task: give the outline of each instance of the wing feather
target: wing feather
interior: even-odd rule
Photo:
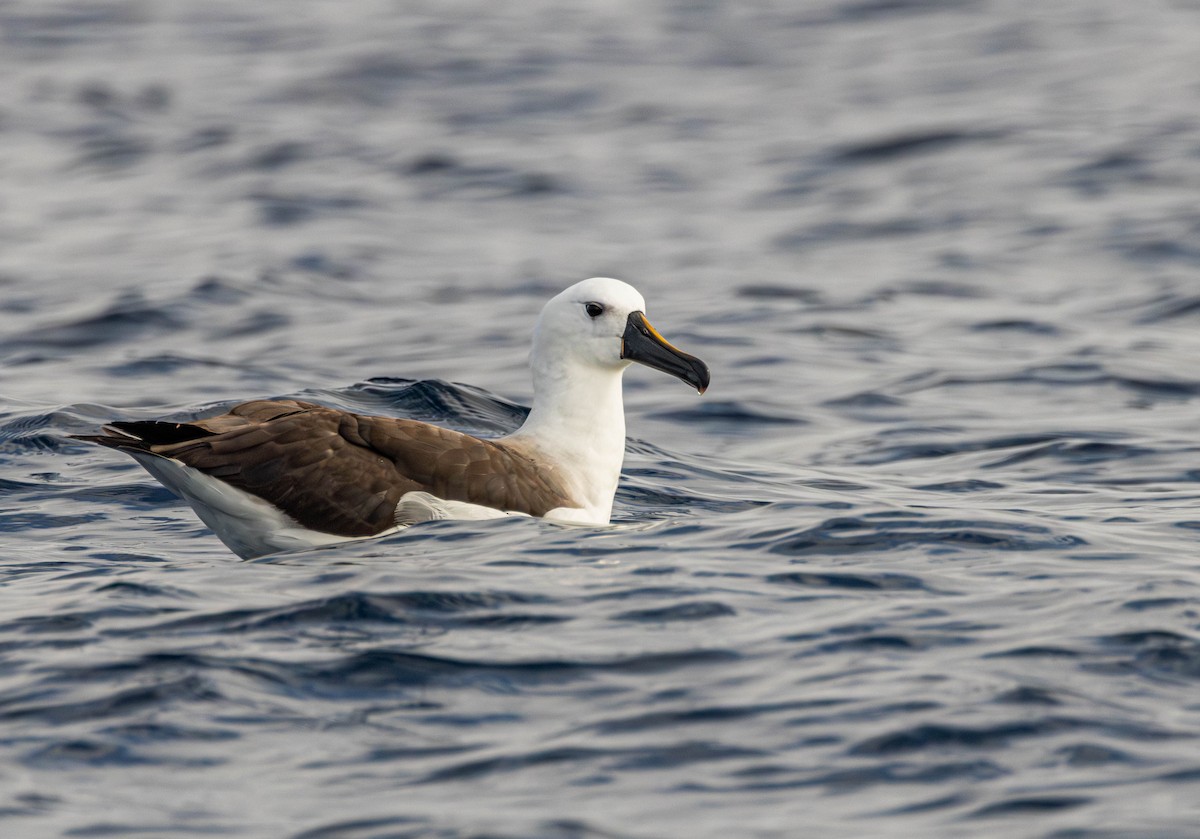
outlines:
[[[96,439],[115,448],[137,449],[172,458],[270,502],[307,527],[333,534],[353,537],[374,535],[394,527],[396,506],[407,492],[427,492],[435,497],[539,516],[556,507],[572,505],[556,473],[500,441],[490,441],[413,420],[354,414],[298,400],[259,400],[237,405],[226,414],[189,423],[199,436],[179,442],[154,443],[144,439],[125,439],[126,434],[137,435],[138,423],[123,423],[121,436]],[[188,435],[172,432],[172,440]]]

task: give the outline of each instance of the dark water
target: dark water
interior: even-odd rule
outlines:
[[[614,2],[148,2],[0,1],[0,825],[3,837],[825,837],[1200,837],[1200,93],[1200,9],[1192,2]],[[612,530],[564,529],[529,520],[432,524],[380,541],[241,563],[131,460],[65,439],[108,418],[189,417],[253,396],[289,394],[496,435],[516,426],[528,401],[527,336],[541,302],[572,281],[600,273],[634,281],[668,337],[711,362],[715,384],[704,398],[649,370],[627,375],[630,448]]]

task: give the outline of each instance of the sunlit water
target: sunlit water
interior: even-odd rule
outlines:
[[[305,837],[1194,837],[1200,829],[1200,445],[1200,210],[1200,12],[1190,3],[821,2],[723,3],[59,2],[0,3],[0,650],[0,836]],[[612,529],[562,528],[531,520],[428,524],[382,540],[243,563],[127,457],[66,439],[111,418],[194,417],[250,397],[284,394],[496,436],[518,425],[529,401],[528,334],[541,303],[573,280],[600,273],[634,281],[663,333],[713,367],[707,396],[644,368],[626,375],[629,451]]]

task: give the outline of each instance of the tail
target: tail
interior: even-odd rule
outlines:
[[[68,435],[72,438],[131,453],[159,454],[154,448],[193,441],[205,437],[212,436],[213,432],[191,423],[178,423],[159,421],[115,421],[102,427],[104,433],[97,435]]]

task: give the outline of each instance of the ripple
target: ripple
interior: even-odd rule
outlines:
[[[105,767],[124,767],[140,765],[160,766],[178,769],[211,767],[221,765],[224,760],[153,756],[147,755],[123,745],[89,739],[85,740],[66,740],[53,742],[26,753],[22,761],[27,767],[44,770],[51,769],[62,770],[82,766],[94,768]]]
[[[434,154],[424,156],[413,161],[406,167],[405,173],[411,177],[418,178],[423,188],[423,197],[427,200],[451,197],[532,198],[569,193],[571,189],[564,178],[544,171],[527,170],[507,165],[470,165],[462,163],[451,156]]]
[[[889,514],[885,517],[837,517],[828,519],[810,528],[790,532],[782,537],[772,534],[740,543],[741,547],[764,547],[772,553],[801,557],[894,550],[902,547],[925,546],[957,550],[967,549],[1016,551],[1057,550],[1076,548],[1087,544],[1082,538],[1071,535],[1055,535],[1047,526],[963,520],[925,520]]]
[[[1070,463],[1087,463],[1120,459],[1137,459],[1155,453],[1151,448],[1123,442],[1109,442],[1114,435],[1110,433],[1062,432],[1046,432],[1031,434],[991,436],[973,439],[946,439],[950,429],[909,428],[867,441],[863,451],[853,454],[853,462],[868,465],[879,465],[914,460],[929,460],[947,458],[965,454],[1012,451],[983,464],[983,468],[997,468],[1040,459],[1046,459]],[[892,443],[890,437],[917,438],[912,442]]]
[[[415,838],[423,834],[433,836],[424,829],[428,821],[413,817],[386,817],[388,818],[359,819],[336,822],[292,834],[291,839],[377,839],[385,836],[400,839]]]
[[[269,227],[283,227],[301,224],[312,220],[322,215],[344,214],[348,211],[361,210],[368,206],[366,199],[352,194],[329,193],[325,194],[261,192],[253,192],[245,197],[256,206],[260,224]]]
[[[851,164],[883,162],[916,155],[938,152],[963,144],[992,141],[1003,135],[996,132],[986,132],[956,129],[939,129],[935,128],[904,133],[843,146],[834,153],[835,162]]]
[[[682,767],[692,764],[763,756],[763,751],[705,741],[686,741],[659,747],[609,749],[593,747],[562,747],[469,761],[434,771],[418,782],[426,784],[453,781],[475,780],[496,775],[505,775],[524,770],[562,764],[599,763],[609,770],[646,771]]]
[[[207,680],[190,674],[181,678],[152,685],[123,689],[93,700],[50,704],[40,697],[36,704],[17,705],[11,708],[13,701],[0,701],[0,721],[42,722],[58,725],[75,722],[92,722],[113,717],[120,717],[142,710],[180,702],[214,702],[222,697]]]
[[[1200,313],[1200,296],[1191,295],[1169,294],[1151,301],[1143,307],[1143,313],[1138,319],[1140,323],[1149,324],[1168,322],[1182,318],[1190,318]]]
[[[1120,671],[1128,671],[1155,678],[1200,679],[1200,641],[1172,631],[1149,630],[1101,637],[1097,640],[1103,646],[1129,652],[1129,656],[1104,663],[1096,662],[1087,666]]]
[[[909,387],[908,392],[939,389],[958,389],[979,387],[1003,390],[1007,386],[1030,385],[1081,388],[1113,387],[1149,398],[1188,398],[1200,394],[1200,380],[1166,376],[1137,376],[1111,372],[1102,365],[1088,362],[1073,362],[1031,366],[1013,373],[978,376],[960,375],[941,375],[925,378]]]
[[[711,601],[692,601],[659,608],[627,611],[614,616],[614,620],[632,621],[653,623],[681,621],[698,621],[737,615],[736,610],[723,603]]]
[[[971,818],[989,818],[1011,816],[1026,817],[1035,815],[1048,814],[1076,808],[1094,802],[1093,797],[1077,796],[1059,796],[1036,796],[1016,797],[984,806],[971,813]]]
[[[552,605],[546,597],[499,591],[408,591],[393,593],[346,592],[338,595],[303,601],[284,607],[197,614],[129,629],[112,629],[113,634],[151,637],[167,634],[207,634],[215,632],[235,634],[310,627],[351,627],[362,630],[384,631],[389,627],[471,626],[499,628],[527,623],[550,623],[570,620],[570,615],[550,613],[499,613],[504,609],[514,606]]]
[[[1063,717],[1048,717],[1037,720],[1017,722],[1004,722],[988,726],[969,727],[940,724],[924,724],[876,736],[860,742],[851,748],[850,753],[856,755],[888,755],[956,747],[982,749],[1005,745],[1016,739],[1041,736],[1096,727],[1095,723]]]
[[[70,678],[88,681],[117,681],[184,672],[184,677],[151,686],[121,691],[99,700],[53,706],[44,703],[0,710],[0,720],[33,717],[58,720],[109,716],[175,697],[197,701],[216,700],[208,681],[222,673],[250,677],[271,689],[285,691],[288,695],[333,698],[409,692],[430,687],[512,690],[520,686],[561,685],[589,679],[601,673],[666,674],[682,668],[707,667],[740,660],[740,656],[724,650],[692,649],[595,660],[561,659],[533,659],[508,662],[486,659],[453,658],[392,649],[373,649],[324,660],[276,660],[252,657],[181,654],[155,654],[127,661],[70,669]]]
[[[3,340],[0,344],[0,355],[31,349],[53,349],[67,351],[77,351],[115,343],[126,343],[151,334],[160,334],[184,329],[187,322],[177,308],[149,302],[138,293],[126,293],[119,296],[100,313],[59,324],[41,327],[33,331]]]
[[[710,400],[696,407],[658,412],[651,415],[654,419],[676,422],[686,426],[701,423],[719,425],[725,431],[735,431],[746,434],[754,434],[753,426],[768,424],[799,425],[807,424],[805,420],[794,416],[786,416],[778,412],[770,412],[752,407],[747,404],[716,400]]]
[[[1044,336],[1057,336],[1062,334],[1062,329],[1052,324],[1039,321],[1020,319],[984,320],[971,326],[971,330],[979,332],[1008,332]]]
[[[808,572],[792,572],[771,575],[766,578],[768,582],[807,588],[824,588],[883,591],[906,590],[929,590],[925,583],[918,578],[907,575],[892,573],[868,574],[839,574]]]

